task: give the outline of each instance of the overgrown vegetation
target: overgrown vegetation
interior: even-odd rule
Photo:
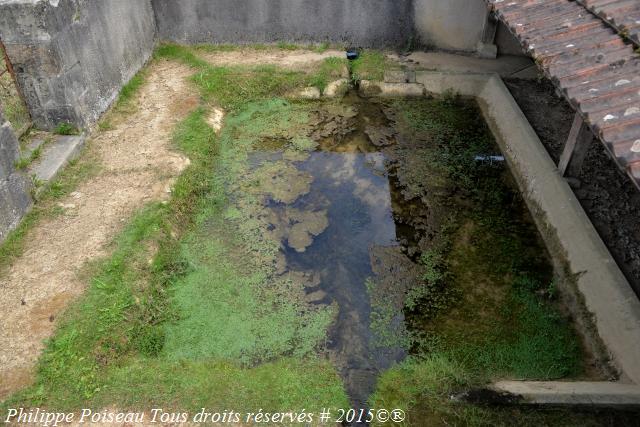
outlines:
[[[16,161],[15,165],[16,169],[22,170],[26,169],[29,165],[41,157],[42,151],[45,145],[49,141],[45,141],[34,149],[26,156],[22,156]]]
[[[341,78],[346,78],[348,73],[346,60],[344,58],[330,57],[324,60],[316,72],[310,77],[310,85],[317,87],[322,91],[324,91],[328,83]]]
[[[53,133],[60,135],[75,135],[79,134],[79,130],[73,124],[66,122],[62,122],[57,125],[53,131]]]
[[[100,167],[94,153],[85,151],[81,158],[72,160],[62,172],[45,188],[40,188],[41,183],[34,182],[34,191],[32,195],[36,202],[31,210],[22,220],[16,229],[10,232],[0,246],[0,275],[10,265],[12,261],[23,253],[25,239],[32,227],[44,218],[60,214],[60,210],[56,203],[61,199],[74,191],[78,184],[96,173]]]
[[[113,129],[115,122],[129,114],[134,113],[136,108],[135,97],[141,87],[146,82],[147,69],[145,68],[139,71],[123,86],[116,100],[112,106],[96,125],[100,131],[108,131]]]
[[[327,58],[316,71],[310,74],[304,72],[283,70],[271,65],[264,65],[251,68],[243,67],[215,67],[197,56],[191,48],[172,44],[163,44],[156,50],[156,57],[178,60],[197,70],[193,79],[200,89],[204,99],[213,101],[226,110],[233,111],[248,102],[257,101],[285,95],[294,89],[311,85],[316,86],[322,91],[330,80],[340,78],[346,65],[346,60],[342,58]]]
[[[394,63],[386,58],[383,52],[370,50],[365,50],[360,52],[358,58],[350,62],[352,80],[356,82],[363,80],[383,81],[385,71],[391,70],[399,68],[398,64]]]
[[[40,405],[70,410],[88,406],[99,408],[110,405],[122,407],[160,405],[188,410],[206,406],[210,408],[262,409],[345,407],[349,405],[334,367],[315,355],[333,315],[331,307],[321,310],[307,307],[301,285],[289,279],[273,279],[275,243],[265,238],[251,210],[259,207],[249,192],[237,192],[235,185],[247,174],[247,153],[263,136],[284,131],[307,118],[304,107],[298,108],[281,99],[272,99],[262,84],[270,82],[275,94],[301,80],[276,69],[239,70],[244,80],[234,87],[223,86],[235,76],[229,71],[205,67],[187,53],[174,50],[173,54],[197,65],[195,81],[207,100],[215,100],[233,109],[219,138],[205,120],[207,110],[199,109],[183,121],[175,131],[175,143],[192,161],[175,184],[169,204],[154,203],[140,212],[113,245],[113,255],[93,266],[87,274],[90,285],[85,295],[63,317],[40,362],[36,384],[3,404]]]
[[[420,197],[427,187],[430,206],[447,206],[447,217],[431,248],[422,253],[420,260],[425,269],[424,285],[409,292],[405,307],[414,343],[413,357],[382,375],[377,392],[372,399],[372,407],[396,406],[408,409],[412,416],[446,420],[452,424],[463,422],[467,425],[494,425],[513,415],[510,411],[497,411],[457,404],[449,400],[450,394],[498,378],[533,379],[556,379],[580,374],[582,355],[578,340],[567,319],[563,318],[555,306],[551,271],[534,226],[528,221],[519,195],[509,183],[508,171],[499,163],[477,160],[476,156],[497,154],[492,138],[476,107],[450,93],[445,98],[427,101],[403,101],[395,104],[401,113],[400,120],[411,140],[420,141],[412,148],[409,157],[417,157],[410,174],[400,178],[408,183],[407,194]],[[537,423],[546,418],[538,414],[525,414],[521,420]]]
[[[116,110],[122,109],[132,104],[134,97],[144,83],[146,76],[146,69],[143,69],[134,75],[122,88],[118,96],[115,106]]]

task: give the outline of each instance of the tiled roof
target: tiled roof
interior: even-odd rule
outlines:
[[[629,36],[635,27],[635,38],[640,27],[622,23],[622,18],[613,18],[613,11],[631,16],[631,11],[640,8],[640,0],[581,0],[581,2],[606,14],[609,9],[611,18],[606,22],[575,1],[565,0],[487,0],[495,14],[513,33],[527,52],[532,56],[545,75],[551,80],[571,104],[582,116],[619,164],[632,178],[640,189],[640,55],[634,51],[636,47],[624,39],[612,25],[626,25],[625,36]],[[629,7],[628,13],[623,12],[625,5]]]
[[[640,46],[640,0],[576,0],[580,4],[612,26],[621,34],[628,38],[636,44]]]

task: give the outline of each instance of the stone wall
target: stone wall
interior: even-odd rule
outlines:
[[[91,124],[107,109],[122,87],[144,64],[151,55],[155,40],[155,22],[150,0],[5,0],[0,2],[0,38],[4,43],[15,70],[21,88],[36,126],[43,128],[51,128],[62,122],[70,122],[80,126]]]
[[[265,43],[282,41],[297,42],[330,42],[365,47],[405,47],[413,35],[413,19],[412,0],[180,0],[151,0],[155,11],[159,39],[188,44],[199,43]]]
[[[9,123],[4,118],[0,110],[0,243],[4,240],[9,232],[17,226],[20,220],[29,209],[32,203],[30,195],[30,180],[16,171],[14,165],[19,155],[18,142]]]

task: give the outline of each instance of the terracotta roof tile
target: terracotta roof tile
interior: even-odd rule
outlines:
[[[536,62],[546,76],[551,79],[571,104],[582,116],[622,168],[633,178],[636,185],[640,188],[640,56],[634,51],[635,46],[624,39],[630,38],[637,42],[640,31],[640,0],[582,0],[578,2],[567,0],[486,0],[497,17],[506,25]],[[618,34],[618,30],[623,32],[624,38]]]

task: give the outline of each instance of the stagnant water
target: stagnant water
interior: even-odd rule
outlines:
[[[322,138],[318,149],[299,161],[291,162],[311,182],[309,191],[291,203],[268,200],[267,207],[273,212],[272,228],[298,221],[308,228],[304,238],[293,238],[293,226],[283,238],[282,250],[286,258],[286,271],[301,272],[314,278],[306,289],[311,304],[338,305],[337,317],[329,333],[327,348],[329,355],[339,370],[354,408],[365,408],[367,399],[374,390],[377,376],[407,355],[401,346],[386,346],[377,344],[371,326],[371,303],[366,281],[375,276],[371,261],[376,248],[399,248],[392,204],[392,192],[384,154],[378,151],[365,132],[367,126],[383,126],[387,120],[379,107],[351,95],[346,102],[356,107],[349,123],[339,120],[337,125],[346,128],[346,135],[329,135]],[[282,152],[270,149],[253,153],[249,158],[254,169],[283,160]],[[305,220],[288,220],[302,213],[318,214]],[[316,223],[321,223],[315,231],[311,230]]]
[[[325,114],[316,119],[318,131],[312,138],[319,143],[318,149],[298,158],[289,158],[271,141],[266,141],[262,150],[251,154],[250,163],[254,169],[276,164],[296,170],[287,173],[292,186],[309,186],[290,200],[267,198],[265,207],[270,211],[271,229],[279,238],[285,260],[281,274],[288,272],[302,273],[309,279],[305,290],[310,304],[337,305],[337,317],[331,328],[326,346],[329,356],[338,368],[354,408],[366,408],[366,401],[374,390],[377,376],[396,362],[406,357],[407,349],[397,337],[402,335],[405,320],[403,310],[404,296],[411,287],[420,285],[420,268],[415,262],[418,246],[424,247],[438,225],[432,207],[425,206],[418,196],[408,197],[398,178],[398,161],[386,157],[394,154],[386,148],[407,143],[395,128],[394,111],[388,105],[358,98],[353,92],[343,101],[348,108],[335,115]],[[388,306],[390,313],[380,321],[380,313],[375,313],[376,295],[383,296],[382,306]],[[371,286],[372,281],[382,292],[377,292]]]
[[[389,181],[384,166],[382,155],[375,153],[362,154],[356,153],[314,152],[299,168],[308,171],[314,179],[309,193],[297,201],[294,206],[305,210],[320,205],[326,206],[329,226],[303,253],[287,246],[286,253],[288,265],[297,270],[319,272],[320,282],[317,288],[307,289],[311,293],[321,290],[319,303],[337,302],[339,309],[338,316],[331,334],[328,346],[342,374],[348,393],[356,406],[362,406],[375,386],[375,378],[380,371],[389,368],[393,362],[403,359],[404,353],[401,348],[373,349],[370,322],[371,304],[365,281],[373,275],[370,251],[375,246],[398,246],[392,210]]]
[[[269,202],[269,208],[281,213],[294,209],[304,212],[326,212],[327,227],[305,248],[287,241],[283,250],[286,259],[287,271],[304,272],[315,279],[306,289],[311,303],[327,305],[338,303],[338,313],[330,334],[327,347],[343,378],[347,392],[351,398],[355,407],[364,407],[366,400],[375,387],[375,380],[378,374],[403,358],[406,352],[400,348],[371,348],[372,334],[370,327],[371,307],[366,282],[373,274],[370,250],[374,247],[398,247],[392,209],[389,180],[381,162],[384,158],[379,154],[313,152],[306,161],[299,162],[298,167],[313,177],[310,191],[291,204]]]

